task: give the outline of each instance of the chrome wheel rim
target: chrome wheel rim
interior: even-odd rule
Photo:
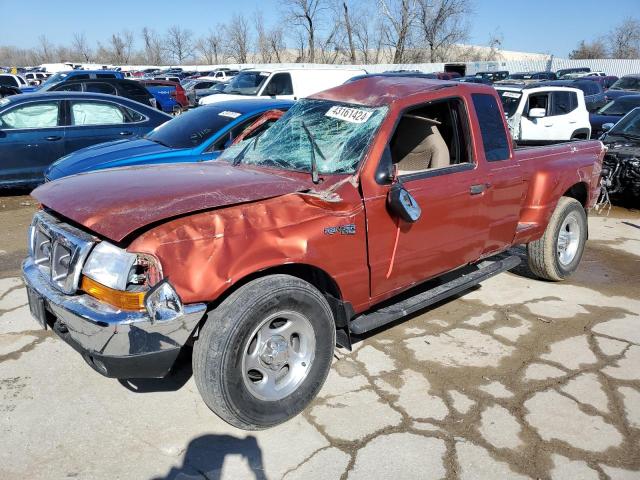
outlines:
[[[251,394],[258,399],[266,401],[275,401],[283,399],[295,391],[307,377],[314,359],[316,342],[315,335],[312,325],[306,317],[297,312],[291,311],[281,311],[271,315],[263,320],[253,331],[245,345],[242,352],[242,374],[245,385]]]
[[[571,212],[564,220],[558,233],[557,246],[557,254],[559,262],[564,266],[568,265],[575,259],[581,239],[580,225],[578,216],[575,212]]]

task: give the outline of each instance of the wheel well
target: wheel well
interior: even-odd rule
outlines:
[[[574,139],[585,140],[589,138],[589,131],[585,129],[581,129],[574,131],[572,135],[571,134],[571,139]]]
[[[580,202],[584,208],[586,207],[588,196],[588,192],[586,184],[582,182],[575,184],[565,192],[562,196],[573,198]]]
[[[210,308],[214,308],[236,290],[244,285],[257,278],[275,274],[287,274],[304,280],[310,283],[326,296],[328,295],[338,300],[342,300],[342,295],[337,284],[330,275],[320,268],[306,264],[286,264],[269,268],[255,272],[244,277],[236,282],[214,301],[210,303]]]

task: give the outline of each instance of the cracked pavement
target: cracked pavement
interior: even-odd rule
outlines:
[[[380,478],[471,479],[526,478],[579,479],[640,479],[640,213],[615,208],[608,216],[590,216],[590,238],[580,269],[569,281],[559,284],[532,280],[526,267],[493,278],[476,288],[356,342],[353,352],[337,349],[331,373],[318,398],[299,416],[281,426],[261,432],[242,432],[220,421],[200,400],[186,357],[169,379],[120,381],[101,377],[84,363],[80,356],[51,332],[40,330],[29,314],[25,292],[18,274],[20,259],[25,255],[26,229],[34,208],[28,197],[0,197],[0,329],[0,478],[153,479],[361,479]]]

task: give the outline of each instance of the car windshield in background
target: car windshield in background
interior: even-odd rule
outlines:
[[[597,111],[597,114],[604,115],[618,116],[622,116],[626,114],[633,109],[640,106],[640,98],[633,100],[623,99],[618,99],[610,102]]]
[[[607,134],[609,136],[615,136],[615,135],[632,137],[640,139],[640,108],[635,108],[617,123],[615,125]]]
[[[354,173],[357,167],[388,110],[387,106],[375,108],[338,103],[330,101],[306,99],[298,102],[278,121],[263,134],[241,143],[225,151],[220,159],[232,162],[241,156],[242,163],[300,171],[311,171],[311,158],[315,156],[319,174]]]
[[[243,72],[234,77],[229,83],[224,90],[224,93],[230,94],[251,95],[256,95],[261,87],[269,76],[269,73],[265,72],[251,71],[249,72]]]
[[[12,78],[14,77],[6,76],[0,76],[0,85],[2,86],[6,86],[15,87],[16,85],[16,81]]]
[[[146,135],[145,138],[171,148],[193,148],[199,146],[222,128],[240,116],[242,113],[225,110],[214,106],[208,106],[189,111],[161,125]]]
[[[635,90],[640,91],[640,78],[628,77],[624,77],[617,80],[611,87],[612,90]]]
[[[68,75],[68,73],[63,72],[59,72],[53,75],[42,84],[43,88],[45,86],[53,85],[61,82],[65,80]]]
[[[498,92],[501,100],[503,108],[507,117],[513,116],[518,106],[522,94],[520,92],[504,90],[499,90]]]

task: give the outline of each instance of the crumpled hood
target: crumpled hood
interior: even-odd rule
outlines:
[[[296,179],[243,167],[235,167],[226,162],[206,162],[118,168],[72,176],[44,184],[33,191],[32,196],[43,205],[101,235],[115,241],[120,241],[136,230],[158,221],[203,210],[274,197],[307,189],[307,183]]]
[[[159,155],[167,155],[189,151],[173,149],[145,139],[123,139],[99,144],[83,148],[63,157],[51,165],[45,174],[46,178],[53,180],[78,173],[107,168],[144,163],[148,163],[152,160],[160,161]]]

